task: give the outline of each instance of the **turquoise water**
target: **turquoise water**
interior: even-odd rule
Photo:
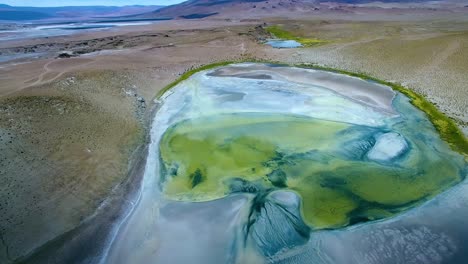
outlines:
[[[275,48],[295,48],[302,47],[302,44],[294,40],[281,40],[273,39],[267,41],[266,44],[271,46]]]

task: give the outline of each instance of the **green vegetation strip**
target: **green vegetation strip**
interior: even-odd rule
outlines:
[[[448,143],[453,150],[458,152],[468,158],[468,141],[454,121],[439,111],[435,106],[422,96],[411,90],[402,86],[402,85],[378,79],[363,73],[357,73],[319,65],[315,64],[289,64],[278,62],[265,60],[251,59],[241,59],[243,60],[231,61],[223,61],[205,65],[198,68],[192,69],[182,74],[180,78],[165,87],[158,93],[156,97],[159,98],[167,91],[181,82],[187,79],[192,75],[198,72],[235,63],[249,62],[253,62],[273,64],[295,67],[322,70],[343,74],[386,85],[399,92],[407,96],[412,104],[426,114],[439,133],[442,139]]]
[[[276,26],[270,26],[266,28],[266,32],[267,31],[272,34],[277,38],[285,40],[294,40],[300,43],[305,47],[309,47],[325,43],[326,41],[314,38],[308,38],[300,37],[296,36],[290,32],[283,29],[279,26],[275,25]]]

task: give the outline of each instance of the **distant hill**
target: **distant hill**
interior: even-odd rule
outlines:
[[[136,5],[119,7],[115,6],[77,6],[55,7],[18,7],[0,4],[0,20],[15,21],[40,20],[47,19],[81,19],[101,17],[114,17],[134,15],[151,12],[162,7],[163,6],[146,6]]]
[[[388,7],[406,8],[410,3],[411,7],[433,9],[439,5],[446,9],[451,3],[453,8],[463,8],[462,2],[468,4],[468,0],[446,0],[442,1],[426,0],[189,0],[176,5],[166,6],[145,6],[137,5],[120,7],[104,6],[53,7],[13,7],[8,5],[0,4],[0,20],[18,21],[47,19],[52,20],[102,18],[106,19],[120,17],[127,19],[196,19],[216,17],[221,18],[253,18],[269,16],[306,16],[331,12],[335,14],[351,14],[359,10],[367,11],[387,4],[387,9],[381,12],[388,12]]]
[[[423,8],[426,6],[432,8],[440,3],[446,8],[447,3],[458,4],[467,0],[446,0],[442,1],[426,0],[190,0],[182,3],[161,8],[151,12],[136,16],[146,18],[170,18],[191,19],[211,17],[228,18],[252,18],[270,16],[295,16],[299,15],[306,16],[316,13],[332,12],[337,13],[349,14],[354,12],[360,8],[363,10],[369,10],[369,8],[379,8],[379,5],[384,5],[393,4],[402,8],[406,8],[408,4],[413,4],[418,8]],[[353,5],[364,5],[359,7]]]
[[[283,9],[287,7],[291,10],[305,8],[314,8],[316,4],[316,1],[299,0],[285,0],[281,1],[277,0],[190,0],[179,4],[178,4],[165,7],[146,14],[141,15],[141,17],[154,17],[177,18],[183,18],[187,19],[202,18],[220,15],[231,16],[235,17],[241,13],[239,12],[252,12],[253,15],[262,13],[266,11],[266,9]]]
[[[18,21],[31,20],[37,20],[51,18],[54,16],[44,13],[40,12],[28,11],[16,11],[4,10],[0,10],[0,20]]]

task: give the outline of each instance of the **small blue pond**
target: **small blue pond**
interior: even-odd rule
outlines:
[[[289,40],[273,39],[269,39],[271,40],[267,40],[266,44],[271,46],[275,48],[295,48],[302,47],[302,44],[294,40]]]

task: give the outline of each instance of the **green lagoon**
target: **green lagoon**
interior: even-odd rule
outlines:
[[[443,140],[426,114],[412,105],[409,98],[385,85],[350,76],[327,71],[258,63],[239,63],[226,65],[186,75],[156,101],[158,109],[153,121],[148,156],[140,191],[130,213],[126,217],[109,250],[105,263],[311,263],[368,263],[368,251],[375,249],[391,261],[378,263],[408,263],[401,256],[429,256],[433,259],[451,254],[446,248],[454,244],[445,234],[459,235],[460,239],[466,239],[464,220],[467,213],[466,177],[468,170],[466,158]]]
[[[396,164],[372,162],[366,155],[375,142],[374,135],[383,132],[379,129],[372,129],[365,127],[355,127],[349,124],[288,115],[248,114],[219,115],[185,121],[175,125],[167,131],[161,143],[161,156],[164,163],[167,180],[165,191],[168,196],[175,199],[202,201],[220,198],[234,192],[246,192],[255,193],[268,192],[277,189],[289,189],[299,193],[303,203],[302,211],[305,221],[314,228],[330,228],[341,227],[357,221],[380,219],[401,211],[431,196],[461,180],[458,167],[446,158],[430,154],[431,148],[416,138],[409,143],[414,146],[411,154],[402,153],[401,161]]]
[[[391,100],[391,106],[398,115],[386,118],[385,111],[373,109],[376,113],[383,112],[381,124],[377,125],[334,119],[333,114],[340,115],[340,108],[348,108],[351,112],[356,102],[351,98],[333,93],[333,101],[338,109],[327,118],[317,118],[301,114],[281,113],[269,113],[268,108],[263,111],[223,111],[221,106],[218,114],[215,107],[206,114],[180,121],[167,129],[160,143],[160,153],[163,166],[161,171],[164,193],[171,199],[186,201],[207,201],[240,192],[264,195],[276,190],[284,189],[296,192],[302,199],[302,215],[305,221],[312,229],[339,228],[355,223],[389,217],[430,198],[463,179],[464,161],[441,141],[430,123],[421,112],[411,105],[403,95],[397,93]],[[264,81],[255,81],[255,76],[251,81],[250,89],[255,89],[255,84],[266,85]],[[373,118],[370,110],[362,118]],[[234,82],[226,79],[227,87]],[[241,104],[241,96],[234,100]],[[249,78],[236,73],[238,77]],[[339,100],[350,100],[343,103]],[[224,77],[210,77],[220,79]]]

